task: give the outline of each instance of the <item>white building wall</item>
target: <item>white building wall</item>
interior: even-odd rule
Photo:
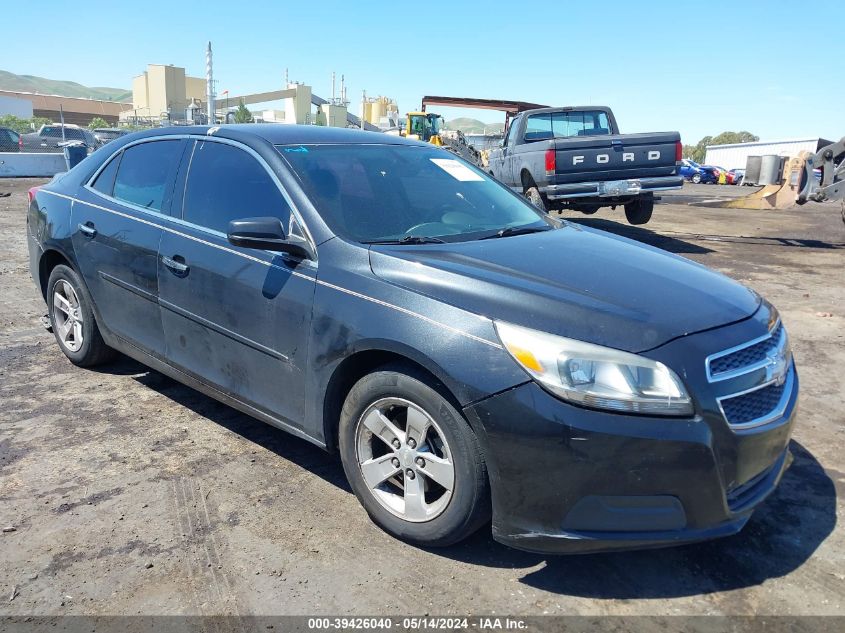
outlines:
[[[33,117],[33,109],[31,100],[5,96],[0,96],[0,116],[12,115],[21,118],[28,119]]]
[[[707,146],[704,164],[722,167],[729,170],[737,168],[745,169],[748,156],[776,155],[780,156],[793,157],[802,151],[816,152],[819,140],[817,137],[812,139],[792,139],[769,141],[762,141],[738,144]]]

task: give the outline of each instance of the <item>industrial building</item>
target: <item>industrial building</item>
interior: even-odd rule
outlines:
[[[171,65],[149,64],[143,73],[133,78],[132,86],[133,104],[121,117],[122,121],[138,123],[158,122],[162,119],[177,121],[191,120],[194,111],[203,111],[206,89],[206,82],[204,78],[187,76],[184,68]]]
[[[212,95],[214,122],[226,122],[227,115],[239,105],[265,104],[282,101],[284,110],[262,109],[253,113],[256,122],[296,124],[316,124],[337,127],[357,126],[374,130],[379,121],[372,121],[374,115],[381,119],[391,112],[398,111],[395,102],[381,97],[370,102],[369,116],[363,121],[348,112],[344,85],[341,79],[341,97],[327,100],[313,94],[310,86],[297,82],[286,82],[284,89],[250,94]],[[208,120],[208,78],[186,76],[184,68],[171,65],[150,64],[142,74],[135,77],[132,84],[133,102],[120,116],[121,122],[129,124],[156,125],[163,121],[179,124],[195,122],[205,124]],[[208,45],[207,72],[211,71],[211,49]]]
[[[815,153],[823,146],[830,144],[830,141],[819,138],[806,138],[802,139],[789,139],[707,146],[704,164],[718,166],[727,169],[745,169],[748,156],[756,156],[773,155],[789,157],[793,157],[804,151]]]
[[[65,123],[87,126],[94,118],[98,117],[113,125],[117,123],[121,113],[132,108],[131,104],[121,102],[39,94],[27,92],[4,90],[0,90],[0,114],[13,114],[21,118],[44,117],[58,122],[63,114]]]

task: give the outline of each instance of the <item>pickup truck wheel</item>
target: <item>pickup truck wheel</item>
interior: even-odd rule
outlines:
[[[548,208],[544,199],[542,195],[536,187],[529,187],[525,193],[525,197],[536,207],[544,212],[548,212]]]
[[[699,184],[701,181],[701,175],[697,173],[691,177],[691,181],[695,184]]]
[[[651,218],[653,212],[654,202],[652,197],[644,198],[641,197],[624,205],[626,218],[631,225],[639,225],[646,224]]]
[[[490,497],[486,468],[478,440],[465,419],[424,372],[399,364],[385,366],[361,379],[353,386],[343,406],[339,427],[339,451],[346,476],[355,494],[373,521],[393,536],[423,546],[447,546],[462,540],[478,529],[490,517]]]

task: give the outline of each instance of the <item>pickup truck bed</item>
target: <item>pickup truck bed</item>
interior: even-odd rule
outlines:
[[[614,116],[610,108],[590,106],[575,108],[546,108],[523,112],[512,121],[502,147],[491,152],[489,158],[490,173],[516,191],[525,195],[535,204],[546,210],[570,208],[592,214],[602,207],[624,205],[629,223],[642,224],[650,219],[654,201],[653,192],[681,187],[683,182],[678,165],[680,158],[680,135],[676,132],[619,134]]]

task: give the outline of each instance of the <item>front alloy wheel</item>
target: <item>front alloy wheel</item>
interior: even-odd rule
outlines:
[[[478,439],[442,384],[417,367],[398,362],[385,366],[361,378],[349,391],[340,416],[338,434],[340,455],[347,478],[354,493],[373,521],[389,533],[404,540],[424,546],[446,546],[458,542],[479,528],[490,517],[490,494],[486,466]]]
[[[362,416],[357,426],[356,454],[363,478],[374,497],[386,510],[407,521],[418,522],[432,520],[444,512],[451,498],[455,483],[454,467],[449,446],[442,431],[427,412],[409,401],[397,398],[386,398],[373,403]]]

